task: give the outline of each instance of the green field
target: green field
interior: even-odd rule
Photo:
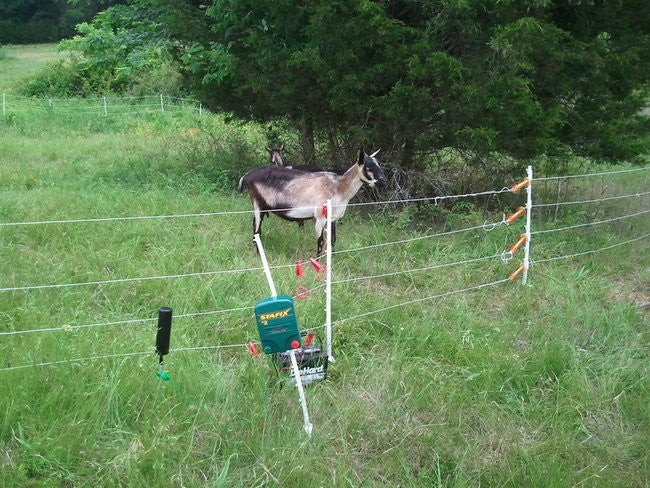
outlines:
[[[471,292],[412,303],[334,325],[334,357],[328,380],[305,389],[315,432],[307,438],[295,390],[282,385],[267,358],[252,358],[245,347],[171,352],[165,362],[173,382],[156,378],[157,358],[154,353],[11,370],[1,368],[45,362],[152,350],[156,326],[154,321],[81,328],[72,326],[156,317],[158,306],[172,306],[176,315],[251,306],[269,293],[261,271],[0,292],[0,332],[53,328],[46,332],[0,335],[0,486],[5,487],[391,486],[454,487],[649,487],[648,455],[650,386],[648,379],[648,240],[583,256],[533,265],[528,286],[507,282]],[[225,122],[223,117],[189,110],[104,117],[92,114],[14,110],[0,121],[0,223],[250,210],[249,198],[233,190],[237,175],[265,162],[265,138],[261,127]],[[173,275],[261,266],[252,246],[250,214],[0,227],[1,288]],[[502,195],[485,200],[463,199],[444,205],[351,207],[338,228],[337,251],[396,241],[497,221],[524,203],[524,196]],[[333,317],[335,321],[405,302],[500,280],[519,266],[521,255],[506,264],[497,259],[333,285]],[[335,281],[496,255],[516,241],[524,229],[522,223],[334,255],[332,270]],[[648,214],[604,224],[533,236],[532,260],[597,249],[649,233]],[[251,310],[175,319],[171,348],[240,344],[257,338]],[[581,200],[648,191],[648,171],[534,185],[536,201]],[[595,204],[545,208],[534,213],[533,230],[574,225],[647,210],[647,195]],[[285,265],[314,256],[314,231],[273,217],[264,221],[263,238],[270,265]],[[6,47],[0,62],[0,87],[9,86],[32,69],[31,59],[49,59],[52,46]],[[296,305],[303,329],[324,324],[324,295],[322,287]],[[291,294],[299,283],[290,267],[273,272],[279,292]],[[308,269],[302,283],[310,288],[321,284]]]

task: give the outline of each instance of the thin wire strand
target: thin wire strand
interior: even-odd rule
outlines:
[[[333,205],[333,207],[359,206],[388,204],[401,203],[408,203],[434,200],[436,203],[441,200],[450,199],[469,197],[474,197],[478,196],[499,194],[508,192],[512,193],[514,191],[510,188],[505,187],[500,190],[493,190],[473,193],[449,195],[432,197],[427,197],[407,199],[372,202],[362,202],[343,205]]]
[[[104,218],[92,218],[80,219],[58,220],[31,221],[19,222],[6,222],[0,223],[0,227],[5,226],[37,225],[42,224],[62,224],[73,223],[96,222],[122,221],[133,220],[160,219],[194,217],[214,216],[225,215],[250,214],[255,210],[240,210],[238,211],[226,211],[202,213],[175,214],[165,215],[143,216],[110,217]],[[312,209],[316,209],[321,207],[299,207],[294,210]],[[287,209],[279,209],[276,211],[282,211],[293,210],[289,208]]]
[[[13,335],[40,332],[59,331],[68,331],[77,329],[128,324],[156,321],[156,317],[151,318],[133,319],[118,321],[98,323],[74,325],[65,325],[61,327],[57,327],[36,329],[28,329],[24,330],[0,332],[0,335]],[[247,307],[241,307],[208,311],[202,312],[189,313],[174,315],[173,319],[195,317],[240,311],[255,310],[252,305]],[[309,294],[325,286],[325,284],[321,284],[304,292]],[[233,329],[220,329],[220,331],[231,330]]]
[[[76,325],[66,325],[58,327],[35,329],[30,329],[14,331],[0,332],[0,335],[12,335],[38,332],[61,331],[68,331],[76,329],[99,327],[105,326],[129,324],[156,321],[157,317],[152,318],[134,319],[118,321]],[[181,314],[172,316],[174,319],[181,318],[195,317],[223,313],[227,313],[239,311],[251,310],[255,308],[251,306],[249,307],[243,307],[226,309],[192,313]]]
[[[65,331],[84,328],[98,327],[103,326],[139,323],[154,321],[158,318],[145,318],[143,319],[135,319],[100,323],[73,325],[67,325],[60,327],[21,330],[0,332],[0,336],[5,335],[14,335],[40,332],[44,332],[65,330]]]
[[[542,230],[531,232],[532,235],[546,233],[557,232],[577,228],[588,226],[601,224],[615,221],[633,217],[645,214],[650,212],[650,210],[646,210],[640,212],[600,221],[594,221],[582,224],[558,228]]]
[[[0,222],[0,227],[5,226],[37,225],[44,224],[64,224],[73,223],[96,222],[124,221],[131,220],[158,219],[196,217],[245,214],[251,214],[255,212],[254,210],[239,210],[237,211],[226,211],[199,213],[176,214],[162,215],[114,217],[99,218],[70,219],[16,222]],[[508,187],[501,190],[454,195],[421,198],[372,202],[365,202],[343,205],[333,205],[333,207],[341,207],[371,205],[379,205],[395,203],[403,203],[432,200],[438,201],[446,199],[512,192]],[[321,206],[305,206],[303,207],[295,207],[275,209],[263,213],[279,212],[294,210],[318,210],[322,208]]]
[[[608,246],[592,250],[572,254],[549,258],[531,261],[532,264],[553,261],[562,259],[566,259],[583,255],[590,254],[610,249],[627,244],[644,239],[650,237],[650,233],[639,237],[624,241]]]
[[[191,277],[237,273],[263,270],[265,268],[259,267],[250,268],[223,270],[204,272],[189,273],[183,274],[144,277],[128,278],[109,280],[103,280],[88,282],[71,283],[61,284],[34,285],[26,286],[0,288],[0,292],[33,290],[38,289],[60,288],[67,287],[108,284],[164,279]],[[295,266],[294,264],[270,266],[270,269],[276,269],[289,268]]]
[[[623,170],[612,171],[597,173],[593,173],[573,175],[560,176],[546,177],[538,177],[534,178],[535,181],[546,180],[551,180],[571,178],[586,177],[600,176],[631,172],[642,171],[650,169],[650,166],[639,168],[635,168]]]
[[[23,365],[0,368],[0,371],[6,371],[45,366],[89,361],[101,359],[150,355],[156,354],[154,350],[149,351],[126,353],[121,353],[69,359],[45,362]],[[169,352],[197,351],[202,350],[210,350],[228,348],[235,348],[246,347],[247,343],[242,344],[237,344],[219,345],[192,347],[185,347],[170,349]],[[255,345],[260,343],[254,342]]]
[[[549,207],[553,206],[566,205],[581,204],[612,200],[627,198],[632,197],[639,197],[650,194],[650,190],[646,192],[637,193],[625,195],[621,195],[590,200],[574,201],[570,201],[550,203],[533,204],[532,207]]]
[[[0,371],[5,371],[36,367],[53,365],[88,361],[102,359],[122,357],[139,356],[152,354],[154,351],[148,351],[144,352],[123,353],[86,357],[44,362],[31,364],[0,368]]]
[[[483,224],[466,228],[445,232],[416,237],[412,238],[389,242],[382,243],[360,247],[333,251],[332,254],[336,254],[345,253],[380,247],[391,245],[404,243],[444,236],[469,231],[480,229],[485,229],[486,225],[493,228],[502,225],[507,225],[507,222],[504,220],[499,222],[495,222],[490,224]]]
[[[372,311],[359,314],[332,322],[332,325],[343,323],[352,320],[402,306],[448,296],[461,293],[480,289],[509,281],[513,281],[509,278],[500,280],[448,292],[403,302],[378,309]]]
[[[411,273],[429,270],[475,262],[484,261],[496,258],[501,258],[502,254],[501,253],[490,256],[470,259],[449,263],[440,264],[431,266],[413,269],[399,271],[374,275],[358,277],[347,279],[332,281],[332,284],[337,284],[365,280],[408,273]]]

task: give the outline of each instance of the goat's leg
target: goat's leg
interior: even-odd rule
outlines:
[[[324,245],[323,233],[326,222],[326,220],[322,218],[316,220],[315,227],[317,239],[317,258],[321,256],[323,249]]]
[[[335,242],[336,244],[336,221],[332,221],[331,226],[331,231],[332,235],[331,236],[331,241],[332,247],[333,249]]]

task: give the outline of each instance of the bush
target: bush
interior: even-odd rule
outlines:
[[[81,75],[80,63],[72,59],[68,61],[61,60],[54,62],[48,63],[45,68],[36,74],[28,77],[25,81],[23,90],[23,94],[27,96],[47,97],[65,97],[79,95],[83,94],[84,82]]]

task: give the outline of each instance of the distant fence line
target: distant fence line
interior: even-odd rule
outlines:
[[[163,94],[125,97],[113,96],[82,98],[46,98],[21,96],[2,93],[1,98],[2,117],[6,117],[8,114],[25,112],[32,113],[73,114],[106,116],[113,115],[122,115],[140,113],[161,113],[182,110],[196,111],[200,116],[204,111],[202,103],[195,99],[171,96]]]

